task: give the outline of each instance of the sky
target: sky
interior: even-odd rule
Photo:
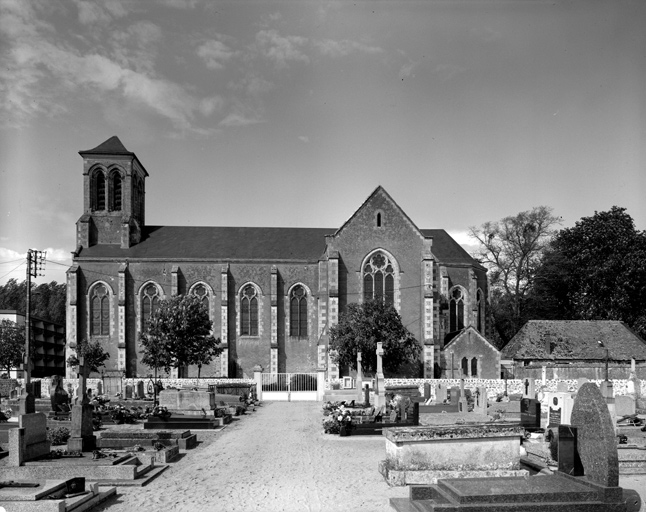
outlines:
[[[48,251],[44,274],[37,282],[63,281],[75,246],[75,223],[83,212],[83,166],[78,151],[94,148],[115,134],[150,172],[146,184],[146,220],[149,225],[225,226],[340,227],[380,184],[420,228],[445,228],[469,250],[474,248],[467,229],[542,205],[550,206],[565,227],[614,205],[625,207],[640,231],[646,229],[645,183],[646,159],[646,3],[640,0],[374,1],[40,0],[0,0],[0,285],[10,278],[24,279],[27,248]]]

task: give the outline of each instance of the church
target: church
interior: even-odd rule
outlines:
[[[348,304],[380,297],[395,306],[404,324],[419,342],[424,378],[452,377],[455,373],[468,377],[497,378],[501,355],[486,338],[487,271],[442,229],[420,229],[380,185],[342,226],[334,228],[195,227],[148,225],[146,217],[146,181],[149,175],[141,161],[114,136],[93,149],[78,152],[83,159],[84,209],[76,225],[76,247],[67,277],[67,355],[73,354],[79,339],[100,340],[110,355],[106,369],[123,371],[127,377],[144,377],[152,371],[141,363],[139,335],[161,299],[180,294],[196,294],[208,308],[214,336],[220,338],[224,351],[209,367],[202,367],[201,377],[248,377],[259,364],[265,373],[312,372],[325,367],[331,380],[343,376],[328,356],[329,329],[336,324]],[[177,377],[197,377],[197,368],[178,368]]]

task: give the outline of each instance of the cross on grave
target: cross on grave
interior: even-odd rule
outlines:
[[[529,380],[527,379],[525,379],[524,386],[525,389],[524,394],[527,395],[529,390]]]
[[[377,354],[377,369],[375,377],[375,401],[377,406],[385,405],[385,396],[383,386],[383,378],[384,380],[382,361],[382,357],[384,353],[383,348],[382,342],[378,342],[377,345],[376,356]]]
[[[361,351],[357,351],[357,366],[356,385],[356,389],[358,393],[358,399],[360,403],[363,399],[363,395],[362,368],[362,362]]]
[[[86,382],[86,367],[84,363],[84,356],[78,356],[79,363],[78,372],[79,385],[79,389],[78,393],[81,400],[80,403],[83,404],[88,404],[89,400],[87,395]]]

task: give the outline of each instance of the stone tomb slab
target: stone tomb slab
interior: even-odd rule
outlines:
[[[609,489],[590,482],[560,473],[545,475],[524,478],[512,477],[465,479],[445,479],[432,486],[410,486],[410,499],[394,498],[389,501],[397,512],[409,511],[422,512],[458,512],[462,510],[473,512],[487,512],[497,510],[504,510],[508,512],[626,512],[623,489],[617,487]]]
[[[577,430],[579,455],[587,478],[598,484],[608,487],[618,487],[619,473],[617,446],[617,438],[607,404],[596,384],[592,383],[584,383],[579,390],[572,410],[571,423]]]

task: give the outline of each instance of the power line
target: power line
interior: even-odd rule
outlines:
[[[0,277],[0,280],[12,273],[25,264],[25,260],[21,260],[21,263],[13,269],[7,273]]]

